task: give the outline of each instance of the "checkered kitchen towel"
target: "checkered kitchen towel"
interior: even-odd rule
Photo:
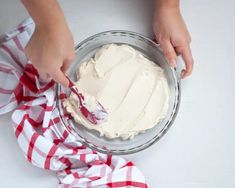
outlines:
[[[0,46],[0,115],[13,110],[12,120],[16,138],[27,160],[35,166],[53,171],[57,174],[59,181],[59,187],[66,187],[64,188],[76,187],[147,187],[144,176],[133,163],[120,157],[102,154],[96,152],[82,145],[71,132],[62,125],[58,110],[55,104],[55,85],[54,81],[47,82],[43,82],[40,78],[37,72],[27,59],[24,53],[24,48],[32,35],[35,27],[32,19],[28,19],[17,27],[15,30],[6,34],[0,38],[1,43]],[[65,113],[64,118],[69,117]],[[66,95],[61,94],[61,98]]]

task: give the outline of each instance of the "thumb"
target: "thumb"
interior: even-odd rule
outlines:
[[[171,66],[176,67],[177,65],[177,55],[174,48],[171,43],[171,42],[167,40],[168,41],[165,41],[161,43],[160,42],[160,46],[162,50],[164,55],[168,62]]]
[[[62,73],[61,69],[58,69],[54,71],[50,74],[53,79],[58,83],[59,83],[65,87],[68,87],[69,83],[68,79],[67,78],[63,72]]]
[[[185,69],[182,71],[181,76],[183,78],[187,77],[188,76],[192,73],[194,62],[192,55],[191,50],[189,45],[187,45],[185,46],[177,49],[176,47],[177,52],[179,52],[182,56],[183,59],[185,63]]]
[[[75,54],[74,53],[71,55],[66,59],[65,59],[61,68],[62,72],[66,74],[70,66],[75,58]]]
[[[65,74],[69,73],[68,72],[68,70],[72,62],[73,61],[64,61],[63,66],[62,64],[61,71]]]

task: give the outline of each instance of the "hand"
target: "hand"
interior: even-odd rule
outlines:
[[[176,67],[177,65],[177,55],[182,55],[182,57],[185,63],[185,68],[181,73],[181,77],[184,78],[188,76],[192,73],[193,67],[193,58],[191,53],[190,44],[191,40],[190,36],[183,19],[181,15],[178,7],[174,7],[168,8],[164,7],[160,7],[156,9],[154,17],[154,23],[153,25],[156,38],[157,42],[159,43],[163,53],[171,66]]]
[[[61,84],[66,87],[68,87],[69,82],[65,75],[66,71],[73,60],[75,55],[73,38],[69,29],[67,25],[66,20],[57,0],[21,0],[23,4],[34,21],[36,26],[35,31],[25,49],[25,52],[29,59],[42,77],[51,77],[57,82]]]
[[[43,27],[36,27],[35,31],[25,49],[26,54],[31,61],[34,66],[37,70],[40,76],[48,78],[49,76],[59,83],[66,87],[68,85],[68,81],[65,75],[65,73],[74,58],[74,44],[72,36],[69,30],[66,25],[60,24],[56,24],[58,25],[53,25],[53,28]]]

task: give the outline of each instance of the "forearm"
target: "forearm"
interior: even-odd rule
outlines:
[[[155,7],[159,9],[160,8],[164,8],[162,9],[169,8],[179,8],[179,0],[155,0]]]
[[[57,1],[58,0],[21,0],[23,4],[34,21],[36,25],[36,26],[41,27],[41,26],[46,27],[61,23],[65,23],[65,19],[62,11]]]

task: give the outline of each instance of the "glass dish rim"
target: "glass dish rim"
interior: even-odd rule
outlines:
[[[177,72],[175,68],[171,70],[175,73],[174,74],[176,80],[176,84],[177,94],[173,109],[169,119],[167,121],[161,131],[153,137],[153,138],[141,145],[127,149],[122,149],[118,150],[116,149],[112,150],[96,146],[92,143],[85,140],[77,131],[73,131],[76,135],[74,136],[78,137],[78,141],[80,142],[91,149],[101,153],[116,155],[124,155],[131,154],[144,150],[148,148],[152,145],[156,143],[167,133],[169,129],[173,124],[175,120],[178,113],[181,99],[181,80],[177,74]],[[159,49],[159,44],[156,44],[154,41],[143,35],[132,31],[124,30],[107,30],[109,31],[104,31],[93,35],[83,40],[76,45],[75,46],[75,53],[77,53],[81,47],[87,43],[88,42],[98,37],[109,34],[116,34],[114,33],[129,35],[140,37],[153,45],[157,48]],[[59,114],[63,124],[66,128],[67,129],[66,123],[64,122],[64,118],[62,114],[61,115],[61,111],[63,107],[61,103],[61,101],[59,97],[59,92],[61,85],[57,83],[56,88],[56,105],[58,108]]]

